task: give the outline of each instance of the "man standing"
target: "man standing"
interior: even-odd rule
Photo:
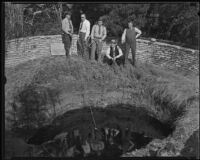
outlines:
[[[92,29],[91,35],[92,43],[91,56],[91,60],[95,60],[95,52],[97,49],[97,61],[100,62],[101,58],[100,59],[102,47],[103,43],[101,42],[106,38],[107,34],[106,27],[102,25],[103,23],[102,19],[100,18],[99,17],[98,24],[95,24]]]
[[[65,12],[65,17],[62,21],[62,41],[63,41],[66,54],[67,59],[69,56],[70,49],[71,45],[72,36],[73,32],[73,27],[71,19],[71,13],[67,12],[66,14]]]
[[[131,47],[132,57],[132,62],[134,66],[135,64],[135,59],[136,43],[136,39],[140,36],[142,32],[138,28],[134,27],[133,26],[133,22],[129,21],[131,22],[128,22],[128,26],[129,28],[124,30],[122,37],[122,45],[125,41],[126,42],[125,46],[126,50],[125,57],[125,64],[127,64],[128,60],[128,55]]]
[[[90,34],[90,22],[86,19],[86,15],[85,14],[81,14],[81,21],[79,29],[79,35],[80,47],[80,51],[83,57],[83,58],[87,59],[89,58],[89,54],[88,52],[86,42],[87,44],[87,40]]]
[[[117,41],[114,39],[112,40],[111,41],[111,45],[107,50],[105,58],[104,56],[104,60],[107,64],[111,65],[117,63],[115,64],[119,65],[123,64],[123,54],[121,48],[117,45]]]

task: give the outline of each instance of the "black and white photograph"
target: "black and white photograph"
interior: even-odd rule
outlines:
[[[10,2],[2,2],[3,11],[1,15],[3,23],[1,22],[3,38],[4,49],[1,53],[4,71],[3,77],[4,97],[2,105],[3,125],[3,141],[2,145],[4,153],[2,158],[8,160],[16,158],[20,159],[27,158],[70,158],[115,159],[132,157],[149,158],[155,157],[160,158],[177,158],[200,159],[199,152],[199,2],[186,1],[180,2],[116,1],[91,2],[83,1],[50,1],[42,2],[26,1]]]

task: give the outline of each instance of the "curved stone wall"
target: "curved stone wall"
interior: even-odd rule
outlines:
[[[176,69],[182,71],[193,72],[197,74],[199,73],[199,51],[168,44],[164,43],[157,42],[153,42],[148,40],[137,39],[137,44],[136,59],[144,62],[151,63],[163,66],[172,69]],[[28,60],[34,59],[46,56],[51,56],[51,44],[56,43],[62,43],[61,35],[53,35],[49,36],[38,36],[22,38],[11,40],[6,42],[6,54],[5,67],[12,67],[24,62]],[[76,54],[77,52],[76,42],[78,37],[77,35],[73,35],[72,42],[72,54]],[[104,43],[103,48],[103,52],[104,54],[109,45],[106,43]],[[131,59],[131,54],[129,56]]]

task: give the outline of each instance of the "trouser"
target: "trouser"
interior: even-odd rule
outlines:
[[[115,64],[119,65],[123,64],[123,57],[122,56],[116,59],[115,62],[111,59],[110,59],[106,56],[104,56],[103,62],[109,64],[107,65],[111,65]]]
[[[95,51],[97,51],[97,61],[100,62],[101,58],[102,44],[103,46],[102,40],[101,43],[99,39],[95,39],[92,41],[91,56],[91,60],[95,60]]]
[[[131,48],[132,58],[132,64],[135,65],[135,58],[136,44],[135,42],[126,42],[125,46],[126,50],[125,57],[125,64],[127,64],[128,60],[128,56]]]
[[[76,49],[79,49],[79,54],[83,56],[82,57],[85,59],[88,59],[89,57],[87,46],[85,38],[86,33],[80,32],[79,35],[79,48]]]
[[[72,39],[70,35],[65,33],[63,33],[62,36],[62,41],[64,44],[65,52],[67,58],[69,55],[71,45],[71,41]]]

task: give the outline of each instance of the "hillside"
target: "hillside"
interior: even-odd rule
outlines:
[[[157,156],[178,156],[183,148],[186,141],[199,127],[199,94],[198,77],[184,77],[165,70],[160,67],[148,64],[138,63],[136,68],[129,65],[125,67],[121,67],[115,66],[111,67],[104,64],[100,64],[93,62],[84,62],[81,58],[74,56],[70,60],[66,60],[63,56],[56,56],[52,57],[47,57],[26,62],[14,68],[6,68],[6,72],[7,82],[5,88],[5,104],[6,128],[9,129],[21,130],[22,129],[27,131],[27,135],[20,134],[20,138],[27,140],[27,138],[33,137],[38,134],[37,130],[41,128],[55,123],[59,126],[65,122],[65,114],[70,113],[69,110],[75,110],[78,114],[74,113],[70,118],[71,123],[76,125],[77,117],[88,117],[80,109],[89,106],[96,107],[93,112],[99,112],[97,108],[105,108],[110,106],[118,106],[118,109],[109,111],[113,117],[120,113],[120,106],[144,109],[150,116],[155,118],[158,123],[170,125],[173,129],[171,134],[167,135],[161,139],[155,133],[152,141],[144,147],[123,155],[126,156],[152,156],[155,152]],[[96,115],[98,124],[105,125],[106,118],[102,118]],[[150,128],[144,128],[145,135],[149,132],[155,132]],[[54,137],[57,134],[65,131],[58,128],[58,133],[50,136]],[[27,130],[36,130],[30,134],[29,135]],[[124,116],[129,112],[124,111]],[[7,155],[11,152],[8,148]],[[34,145],[25,144],[29,147]],[[129,121],[137,121],[137,117],[136,119]],[[145,126],[146,121],[142,122]],[[89,125],[90,121],[85,123]],[[136,126],[135,130],[139,129]]]

